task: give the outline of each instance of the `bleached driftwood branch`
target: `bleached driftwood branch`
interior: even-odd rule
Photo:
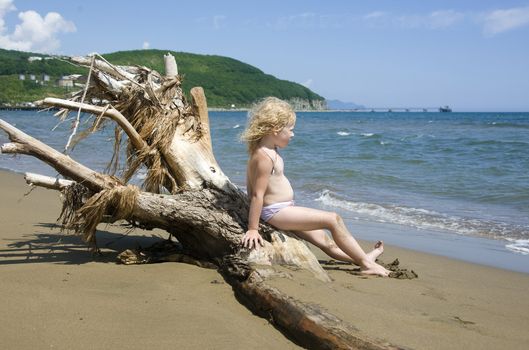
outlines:
[[[57,190],[62,190],[71,185],[75,183],[74,181],[63,179],[50,177],[48,176],[27,172],[24,176],[26,183],[33,186],[37,186]]]
[[[77,110],[79,109],[85,112],[97,115],[102,115],[111,119],[117,123],[127,135],[137,150],[148,150],[148,145],[141,137],[124,116],[118,111],[112,107],[108,108],[96,106],[90,104],[77,102],[55,98],[46,98],[41,102],[45,105],[73,110]]]

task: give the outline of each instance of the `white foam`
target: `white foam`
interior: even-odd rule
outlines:
[[[235,129],[241,127],[239,126],[241,125],[237,124],[231,128]]]
[[[505,245],[505,248],[513,252],[518,253],[524,255],[529,255],[529,240],[525,239],[516,239],[518,240],[512,239],[506,239],[512,243]]]
[[[526,226],[520,226],[497,222],[447,215],[435,211],[419,208],[408,207],[393,205],[382,205],[373,203],[357,202],[344,200],[337,198],[328,190],[324,190],[316,200],[323,203],[324,205],[343,209],[358,214],[369,216],[371,220],[383,223],[393,223],[423,229],[442,230],[464,235],[482,236],[484,237],[506,239],[509,237],[525,237],[529,236],[529,228]],[[520,241],[515,241],[519,244],[513,244],[509,249],[516,249],[520,252],[529,249],[529,245],[519,245]]]
[[[348,132],[340,131],[336,133],[339,135],[342,136],[348,136],[352,133]]]
[[[371,137],[375,135],[374,133],[361,133],[361,136],[367,137]]]

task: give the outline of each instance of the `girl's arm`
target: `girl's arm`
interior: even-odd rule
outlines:
[[[258,153],[253,158],[251,161],[250,173],[249,180],[251,184],[252,192],[250,199],[250,206],[248,220],[248,229],[243,237],[242,242],[243,246],[251,249],[254,247],[258,248],[258,242],[262,247],[263,243],[262,238],[258,232],[259,220],[263,205],[264,197],[268,185],[269,177],[273,168],[273,163],[267,158],[265,156]]]

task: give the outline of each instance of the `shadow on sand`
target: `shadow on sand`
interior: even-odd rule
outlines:
[[[136,249],[150,246],[166,238],[160,234],[151,232],[149,236],[135,234],[135,231],[129,232],[118,225],[108,225],[111,229],[115,229],[121,233],[99,230],[97,232],[97,240],[100,253],[92,252],[87,244],[83,242],[79,236],[66,232],[60,232],[60,227],[54,223],[38,223],[35,233],[25,235],[19,239],[5,239],[0,250],[0,265],[36,263],[81,264],[92,262],[115,263],[119,253],[127,249]],[[11,237],[17,237],[16,233],[12,233]]]

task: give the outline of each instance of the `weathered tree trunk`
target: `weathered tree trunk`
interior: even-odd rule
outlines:
[[[180,88],[180,79],[175,66],[168,69],[172,73],[165,77],[144,67],[116,67],[101,59],[94,61],[95,81],[88,82],[87,97],[91,101],[108,101],[105,106],[97,106],[84,102],[78,94],[72,101],[56,99],[44,99],[43,104],[64,109],[58,113],[64,117],[69,110],[80,109],[98,116],[91,131],[97,130],[101,125],[101,118],[110,118],[129,137],[128,166],[122,179],[99,173],[87,168],[64,154],[53,149],[1,120],[0,126],[9,136],[11,142],[0,147],[1,153],[17,153],[31,155],[51,165],[68,180],[57,180],[28,174],[25,180],[35,185],[66,191],[74,186],[82,186],[88,190],[81,199],[83,203],[72,204],[75,213],[69,216],[72,225],[78,229],[92,232],[85,236],[89,241],[95,239],[95,227],[104,214],[112,220],[124,219],[141,227],[156,227],[166,230],[181,243],[186,253],[196,258],[214,263],[234,289],[238,297],[255,312],[266,317],[273,315],[273,323],[302,345],[313,348],[351,349],[355,348],[378,349],[395,348],[368,339],[334,316],[313,305],[307,305],[284,294],[266,284],[262,266],[287,265],[309,270],[319,279],[328,282],[330,278],[304,243],[288,232],[281,232],[261,223],[260,231],[266,240],[263,248],[250,251],[241,248],[240,241],[247,227],[248,199],[224,174],[217,163],[213,154],[206,101],[202,88],[193,88],[190,93],[191,103],[187,102]],[[126,183],[142,163],[149,169],[143,192]],[[89,58],[74,58],[75,62],[89,66]]]

